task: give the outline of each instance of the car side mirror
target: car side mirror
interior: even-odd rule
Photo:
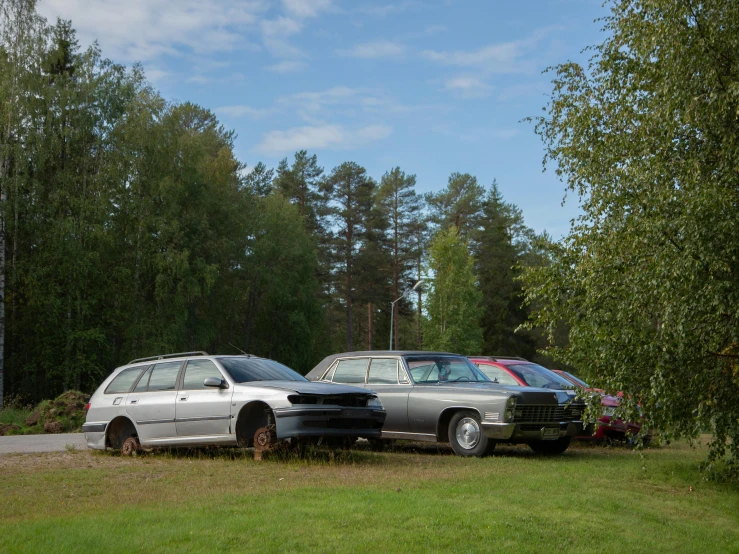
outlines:
[[[209,377],[204,380],[204,386],[208,387],[223,388],[227,388],[227,383],[222,379],[214,377]]]

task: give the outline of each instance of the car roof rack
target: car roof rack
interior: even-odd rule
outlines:
[[[209,354],[204,351],[194,351],[190,352],[186,352],[166,354],[162,355],[139,358],[130,361],[127,365],[140,362],[155,360],[160,360],[170,358],[182,357],[187,356],[206,356]]]

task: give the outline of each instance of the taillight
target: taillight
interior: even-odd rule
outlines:
[[[88,411],[89,411],[90,407],[91,404],[89,403],[87,403],[85,407],[85,410]]]

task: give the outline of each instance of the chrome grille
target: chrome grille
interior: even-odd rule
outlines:
[[[571,421],[580,420],[582,415],[583,409],[581,405],[560,406],[546,405],[543,406],[533,405],[518,406],[515,418],[517,422],[534,422],[541,423]]]

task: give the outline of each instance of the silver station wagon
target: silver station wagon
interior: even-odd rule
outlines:
[[[568,448],[572,438],[581,431],[584,405],[572,390],[552,390],[529,387],[507,386],[492,381],[464,356],[449,353],[401,351],[371,351],[336,354],[326,358],[307,374],[308,378],[315,381],[349,384],[373,390],[384,404],[387,415],[381,438],[449,442],[455,453],[462,456],[480,456],[500,442],[529,444],[536,453],[561,454]]]
[[[95,449],[115,448],[129,455],[140,447],[208,445],[226,445],[253,446],[260,452],[281,439],[306,437],[379,438],[386,414],[377,396],[365,389],[351,386],[311,382],[287,367],[272,360],[251,356],[211,356],[202,351],[137,359],[113,371],[92,396],[83,430],[89,447]]]

